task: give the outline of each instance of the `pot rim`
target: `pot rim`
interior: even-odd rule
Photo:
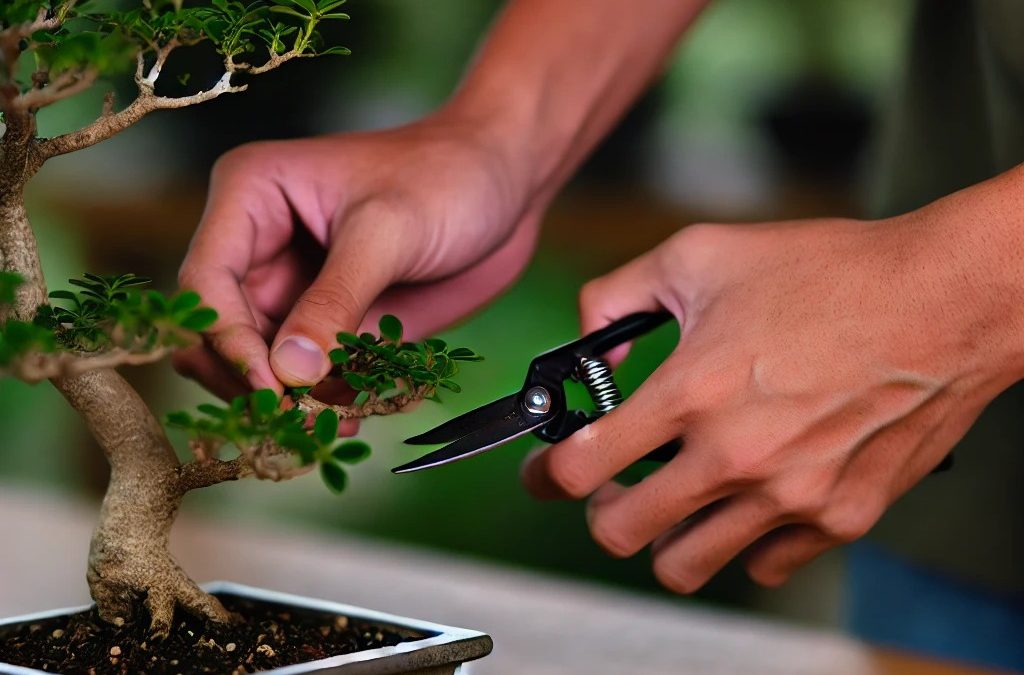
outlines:
[[[368,672],[354,664],[388,660],[397,668],[414,654],[420,659],[436,655],[436,659],[417,660],[417,667],[435,665],[456,664],[480,658],[489,654],[493,646],[490,636],[479,631],[455,627],[401,616],[341,603],[255,587],[228,581],[218,580],[201,584],[206,592],[228,594],[307,609],[343,615],[353,619],[409,629],[427,634],[424,638],[387,646],[290,665],[262,672],[272,675],[294,675],[352,666],[351,672]],[[0,626],[41,620],[88,610],[93,604],[49,610],[7,618],[0,618]],[[0,662],[0,672],[9,675],[55,675],[48,672]],[[387,667],[384,672],[402,672]],[[350,672],[348,668],[336,672]]]

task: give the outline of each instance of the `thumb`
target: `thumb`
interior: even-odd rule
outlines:
[[[306,386],[316,384],[327,374],[331,367],[327,352],[336,346],[336,334],[341,331],[355,331],[368,309],[393,280],[397,263],[395,251],[386,227],[376,226],[372,228],[346,225],[338,229],[323,267],[314,281],[300,297],[278,331],[271,349],[270,364],[279,380],[287,386]]]
[[[580,292],[579,305],[582,332],[585,336],[631,313],[669,309],[676,304],[668,300],[663,277],[662,265],[658,262],[657,249],[635,259],[611,272],[584,285]],[[626,357],[631,345],[625,343],[603,355],[613,366],[617,365]]]

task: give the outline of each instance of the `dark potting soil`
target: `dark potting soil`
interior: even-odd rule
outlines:
[[[252,673],[427,637],[407,630],[374,625],[340,616],[291,606],[257,601],[228,594],[217,594],[227,608],[241,617],[240,622],[228,628],[213,626],[183,613],[177,615],[170,637],[157,643],[149,639],[147,621],[138,621],[118,627],[101,621],[94,610],[9,626],[0,627],[0,662],[68,675],[164,675],[200,673],[231,674]]]

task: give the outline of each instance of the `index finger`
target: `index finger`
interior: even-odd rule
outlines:
[[[522,478],[526,487],[535,497],[543,499],[582,499],[610,480],[621,471],[654,449],[683,435],[683,420],[677,412],[681,406],[668,404],[679,399],[674,364],[677,359],[673,354],[619,407],[578,431],[567,439],[529,457],[522,469]]]
[[[210,344],[223,359],[242,373],[251,386],[258,389],[268,387],[280,391],[281,386],[270,367],[268,347],[260,332],[258,320],[242,287],[242,281],[253,263],[257,234],[256,227],[249,209],[267,198],[266,194],[253,200],[247,199],[253,188],[252,178],[238,173],[220,177],[215,174],[211,182],[210,197],[204,214],[179,273],[180,286],[197,291],[205,303],[217,310],[218,319],[208,332]]]

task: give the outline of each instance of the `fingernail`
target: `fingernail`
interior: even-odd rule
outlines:
[[[284,340],[274,351],[271,356],[272,365],[279,378],[284,383],[291,386],[299,386],[313,384],[319,381],[323,376],[328,368],[326,356],[320,346],[311,339],[301,336],[293,336]]]

